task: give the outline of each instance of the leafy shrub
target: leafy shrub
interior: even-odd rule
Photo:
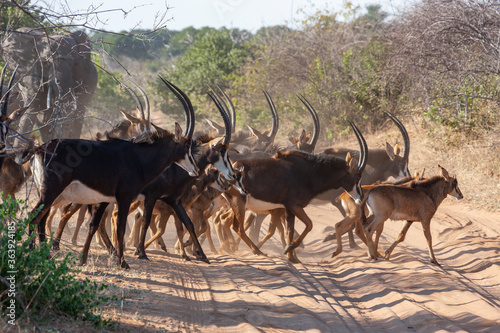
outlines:
[[[35,248],[29,248],[32,238],[26,236],[32,216],[25,218],[18,218],[16,214],[23,202],[9,198],[0,204],[0,278],[0,309],[3,318],[9,318],[8,313],[13,313],[9,307],[15,302],[15,316],[17,322],[24,313],[20,303],[17,299],[13,303],[14,295],[11,288],[7,285],[15,284],[15,291],[18,299],[22,301],[32,315],[36,317],[41,317],[48,312],[52,314],[69,316],[76,319],[89,320],[98,325],[106,324],[99,314],[101,305],[112,300],[102,294],[107,285],[100,285],[87,279],[83,280],[74,277],[77,271],[74,267],[77,259],[70,253],[50,259],[51,242],[46,242]]]

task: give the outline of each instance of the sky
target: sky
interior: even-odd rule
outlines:
[[[118,32],[135,28],[146,29],[153,29],[160,23],[170,30],[181,30],[190,26],[197,28],[207,26],[217,28],[223,27],[244,29],[254,33],[263,26],[286,24],[291,27],[296,27],[298,23],[292,23],[306,17],[296,10],[303,8],[309,15],[319,9],[327,8],[333,11],[338,11],[343,8],[343,0],[211,0],[57,0],[53,0],[54,8],[68,8],[73,12],[85,13],[91,9],[102,12],[97,16],[91,16],[86,18],[89,25],[95,28]],[[404,4],[406,0],[352,0],[353,4],[364,7],[368,4],[381,4],[386,12],[393,13]],[[127,14],[117,9],[123,9]]]

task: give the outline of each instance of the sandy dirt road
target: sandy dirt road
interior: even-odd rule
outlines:
[[[431,224],[435,253],[442,266],[438,267],[430,263],[424,236],[419,223],[413,225],[403,243],[396,247],[390,260],[369,261],[364,248],[354,250],[349,248],[345,237],[344,252],[334,259],[329,258],[336,246],[334,242],[323,242],[324,237],[332,232],[334,222],[340,221],[340,214],[329,205],[311,206],[306,209],[314,223],[313,231],[305,238],[305,247],[297,253],[302,264],[289,264],[282,254],[281,243],[276,236],[262,247],[267,256],[254,256],[242,242],[235,255],[212,254],[205,243],[204,248],[211,261],[211,265],[196,261],[187,262],[174,253],[175,232],[172,225],[167,226],[168,235],[164,236],[169,253],[153,248],[149,251],[150,262],[136,259],[131,248],[126,250],[126,258],[133,269],[126,271],[115,268],[114,263],[104,251],[94,245],[88,264],[83,270],[83,275],[108,284],[110,292],[124,298],[104,311],[119,323],[118,331],[128,332],[285,332],[289,331],[332,332],[500,332],[500,214],[473,210],[448,197],[441,206]],[[403,222],[387,221],[381,241],[381,249],[387,249],[399,232]],[[84,226],[81,239],[86,231]]]

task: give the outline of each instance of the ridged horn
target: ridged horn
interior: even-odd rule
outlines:
[[[265,95],[267,101],[271,110],[272,118],[272,127],[271,131],[268,136],[270,138],[274,139],[278,131],[279,125],[279,117],[274,103],[271,97],[267,91],[263,90],[263,92]]]
[[[141,113],[141,116],[143,120],[146,120],[143,106],[138,96],[135,91],[123,82],[117,78],[114,79],[116,80],[130,93],[137,104],[137,107]]]
[[[226,111],[227,112],[229,117],[230,117],[231,123],[231,132],[234,133],[235,131],[236,117],[236,113],[234,105],[232,102],[232,101],[225,92],[221,89],[219,85],[216,84],[216,86],[223,96],[227,104],[229,104],[230,113]]]
[[[150,103],[146,93],[144,91],[141,87],[136,84],[132,82],[132,83],[140,92],[144,100],[145,104],[145,111],[142,113],[146,115],[146,120],[150,121]]]
[[[5,96],[2,100],[2,107],[1,114],[4,116],[8,115],[7,114],[7,109],[8,101],[12,87],[14,79],[18,69],[19,65],[17,65],[11,77],[9,82],[7,92],[6,91]],[[1,75],[2,77],[1,82],[1,86],[3,86],[5,71],[5,70],[7,66],[5,65],[2,71]],[[2,92],[0,90],[0,96],[2,96]]]
[[[366,166],[368,154],[368,147],[366,142],[363,136],[355,124],[351,121],[349,121],[350,124],[358,140],[358,142],[360,146],[360,158],[358,162],[358,168],[357,166],[358,171],[362,172]]]
[[[313,119],[313,123],[314,127],[311,139],[310,139],[308,144],[315,148],[315,146],[319,137],[320,129],[320,124],[318,116],[316,111],[315,110],[305,97],[301,94],[298,95],[298,97],[301,101],[304,104],[311,115]]]
[[[224,145],[228,145],[231,139],[231,126],[229,117],[226,111],[223,107],[222,104],[223,104],[219,98],[213,90],[206,92],[216,105],[223,119],[225,127],[225,136],[223,142]]]
[[[405,127],[399,119],[389,112],[385,111],[383,111],[396,125],[400,131],[403,137],[404,144],[403,157],[404,160],[407,161],[409,160],[410,144],[410,140],[408,134],[408,133]]]
[[[160,76],[160,78],[174,94],[181,103],[183,105],[186,116],[186,128],[184,134],[186,137],[191,139],[194,131],[195,119],[194,110],[190,100],[185,93],[172,83],[165,79]]]

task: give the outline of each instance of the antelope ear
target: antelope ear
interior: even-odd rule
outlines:
[[[9,97],[9,103],[13,103],[18,97],[20,93],[17,91],[15,92],[11,92],[10,96]]]
[[[132,124],[139,124],[141,123],[139,118],[133,116],[128,113],[125,112],[121,110],[118,110],[121,112],[125,119],[129,120]]]
[[[351,174],[353,174],[356,170],[357,166],[357,162],[356,159],[351,156],[350,152],[348,152],[346,156],[346,163],[348,167],[350,175]]]
[[[230,145],[229,144],[228,151],[234,152],[238,154],[239,154],[239,151],[232,146]]]
[[[400,148],[399,144],[396,144],[394,148],[394,151],[395,155],[399,156],[400,154]]]
[[[224,126],[222,126],[213,121],[209,119],[205,119],[210,126],[211,127],[216,130],[219,134],[223,134],[225,131],[225,130]]]
[[[391,160],[392,162],[395,158],[395,153],[393,148],[387,141],[386,144],[386,152],[389,157]]]
[[[448,181],[450,177],[446,169],[445,169],[439,165],[437,166],[440,168],[440,172],[442,177],[445,178],[446,181]]]
[[[180,140],[182,137],[182,129],[180,125],[176,122],[175,123],[175,140],[180,141]]]
[[[299,143],[302,143],[307,142],[308,138],[307,138],[305,130],[303,129],[298,140]]]
[[[219,144],[220,144],[220,142],[224,139],[222,136],[221,138],[217,138],[210,141],[209,147],[212,148],[213,148]]]
[[[7,126],[11,124],[13,122],[21,118],[24,114],[28,107],[23,107],[12,112],[5,122]]]
[[[262,137],[264,135],[261,132],[248,125],[247,126],[249,130],[252,135],[258,138]]]

